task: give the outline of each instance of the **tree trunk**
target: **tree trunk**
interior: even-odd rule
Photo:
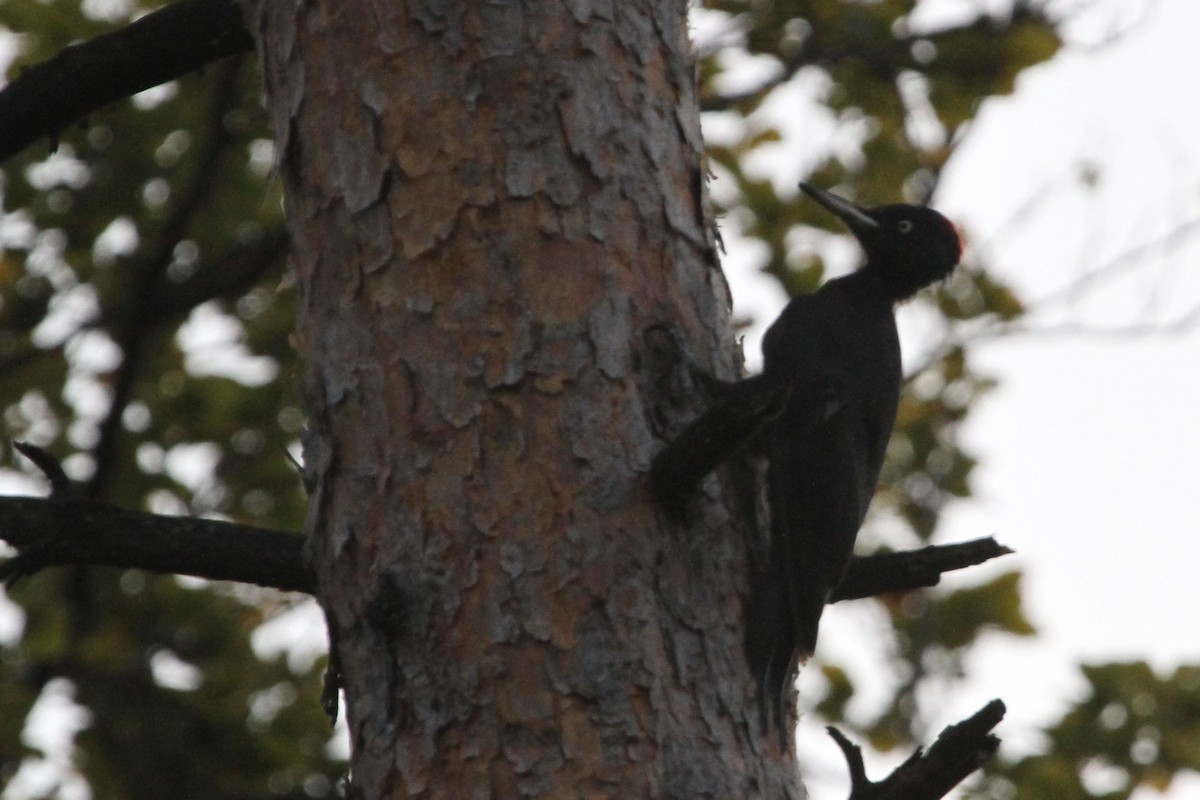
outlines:
[[[647,489],[650,459],[701,405],[689,390],[692,365],[731,379],[737,370],[725,288],[703,206],[703,170],[694,77],[682,0],[569,0],[560,3],[325,0],[261,3],[250,20],[262,53],[301,296],[297,335],[313,432],[307,457],[318,481],[308,524],[320,595],[341,660],[352,743],[351,783],[362,797],[782,797],[802,795],[790,756],[762,731],[742,647],[747,537],[754,529],[753,493],[735,490],[737,471],[721,470],[681,523],[668,520]]]

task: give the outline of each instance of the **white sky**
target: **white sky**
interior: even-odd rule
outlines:
[[[984,458],[977,480],[978,497],[955,528],[993,532],[1020,553],[1031,614],[1043,635],[1029,644],[997,643],[978,659],[978,683],[1007,698],[1015,722],[1043,719],[1050,706],[1040,696],[1074,683],[1073,662],[1145,658],[1163,672],[1185,662],[1200,663],[1200,628],[1194,623],[1200,600],[1196,457],[1200,450],[1200,328],[1182,335],[1152,338],[1034,337],[981,347],[981,362],[1001,376],[1001,389],[983,405],[966,438]],[[1048,201],[1039,222],[991,249],[997,272],[1037,298],[1131,247],[1200,216],[1200,97],[1196,90],[1200,69],[1200,2],[1164,0],[1143,25],[1103,52],[1062,56],[1022,81],[1014,98],[990,104],[944,185],[944,205],[985,239],[1045,180],[1074,159],[1091,158],[1101,170],[1097,196],[1088,202],[1065,197]],[[1200,236],[1185,247],[1137,261],[1137,270],[1094,301],[1066,312],[1098,328],[1174,320],[1200,303]],[[1172,797],[1194,796],[1200,783],[1194,776],[1175,785]]]

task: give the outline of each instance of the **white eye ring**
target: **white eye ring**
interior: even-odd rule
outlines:
[[[909,220],[901,220],[898,224],[898,228],[901,233],[908,233],[912,231],[913,227],[913,223]]]

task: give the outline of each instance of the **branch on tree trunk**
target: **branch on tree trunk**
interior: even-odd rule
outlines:
[[[849,800],[939,800],[994,754],[1001,741],[989,731],[1002,720],[1006,710],[1003,702],[997,699],[992,701],[968,719],[944,729],[932,746],[924,754],[920,748],[884,780],[875,784],[866,777],[861,750],[834,727],[826,728],[846,757],[852,784]]]
[[[67,125],[112,102],[179,77],[215,60],[252,49],[254,42],[245,27],[241,10],[236,0],[179,0],[120,29],[67,48],[51,59],[27,68],[0,93],[0,161],[5,160],[39,139],[56,137]]]
[[[316,581],[303,557],[303,537],[297,534],[250,527],[227,522],[135,512],[91,501],[9,497],[0,498],[0,537],[19,550],[19,554],[0,566],[0,579],[14,579],[46,567],[70,564],[103,565],[189,575],[214,580],[226,580],[313,594]]]
[[[32,573],[46,567],[73,564],[105,565],[256,584],[288,591],[315,592],[315,580],[302,555],[303,538],[299,534],[251,527],[222,521],[166,516],[126,510],[95,502],[60,498],[0,497],[0,537],[21,553],[0,567],[0,580]],[[974,565],[1013,552],[990,537],[952,545],[932,546],[920,550],[853,558],[846,577],[835,592],[831,601],[856,599],[936,585],[942,573]]]
[[[50,484],[51,490],[51,497],[55,499],[63,499],[69,497],[73,490],[73,485],[59,461],[49,453],[41,448],[24,442],[14,442],[14,448],[33,463],[43,474]]]
[[[857,557],[852,559],[845,577],[834,592],[829,602],[858,599],[895,592],[900,592],[937,585],[943,573],[975,565],[1014,552],[991,537],[961,543],[926,547],[918,550]]]

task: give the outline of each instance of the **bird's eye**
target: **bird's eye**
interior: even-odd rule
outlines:
[[[913,227],[913,223],[909,220],[901,220],[898,224],[898,228],[901,233],[908,233],[912,231]]]

